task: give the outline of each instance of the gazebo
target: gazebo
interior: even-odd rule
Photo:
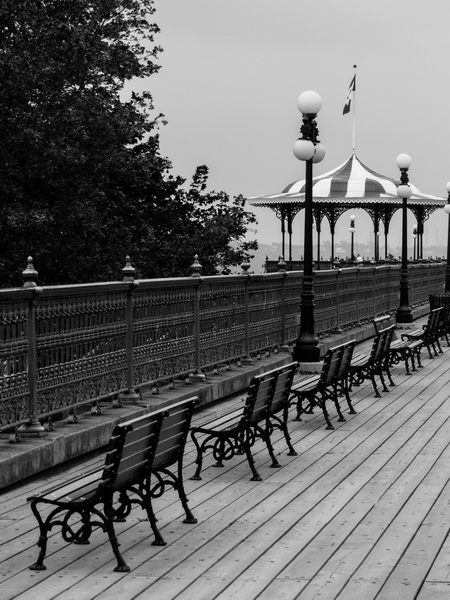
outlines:
[[[334,262],[334,239],[336,223],[342,214],[352,208],[363,208],[370,216],[373,222],[375,243],[374,254],[375,260],[379,260],[379,228],[380,222],[384,224],[385,245],[386,249],[390,222],[394,213],[402,207],[402,199],[397,196],[397,187],[401,181],[378,174],[365,166],[353,153],[348,160],[338,167],[322,175],[313,178],[313,212],[318,242],[318,261],[320,261],[320,238],[322,221],[325,216],[329,223],[331,235],[332,262]],[[287,186],[281,193],[248,198],[250,205],[269,208],[273,210],[281,222],[283,256],[285,260],[286,231],[288,236],[289,252],[288,260],[292,263],[292,223],[294,218],[304,205],[305,180],[299,180]],[[413,193],[408,202],[408,207],[417,219],[417,258],[423,258],[423,241],[424,223],[434,211],[445,206],[446,199],[433,195],[422,194],[416,186],[410,184]]]

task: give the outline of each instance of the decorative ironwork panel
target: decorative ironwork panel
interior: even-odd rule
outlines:
[[[125,339],[126,329],[125,318],[126,296],[124,292],[105,291],[101,293],[95,293],[87,288],[85,293],[67,294],[67,287],[64,295],[45,295],[36,302],[37,376],[38,402],[38,412],[42,415],[60,411],[67,407],[100,399],[116,393],[126,387],[126,372]]]
[[[175,376],[188,372],[195,367],[195,346],[194,335],[195,313],[194,307],[195,301],[195,288],[182,282],[177,286],[154,286],[149,283],[142,282],[134,296],[133,343],[134,381],[135,385]]]
[[[284,338],[286,342],[292,342],[299,336],[300,311],[301,293],[302,273],[290,273],[288,277],[285,280],[285,334]]]
[[[28,358],[27,326],[28,306],[28,300],[10,300],[1,302],[0,325],[0,427],[26,420],[29,413],[29,399],[28,370],[27,366]]]
[[[389,277],[389,270],[383,267],[381,268],[376,268],[374,274],[374,279],[373,281],[375,301],[374,310],[374,318],[390,312],[389,291],[390,291],[389,284],[390,284]]]
[[[338,275],[338,271],[320,271],[315,273],[314,283],[315,321],[316,331],[317,335],[325,335],[329,333],[337,327],[337,305],[338,299],[337,294],[338,284],[337,279]]]
[[[342,328],[348,328],[358,321],[358,315],[356,299],[356,281],[357,273],[355,269],[343,269],[340,274],[339,297],[339,326]]]
[[[374,268],[359,268],[357,276],[357,288],[356,292],[357,296],[357,303],[358,321],[364,323],[370,322],[374,315]]]
[[[268,276],[256,276],[250,280],[248,285],[249,301],[249,310],[250,334],[249,349],[251,353],[263,349],[277,346],[281,344],[282,311],[281,306],[281,278]]]
[[[237,281],[222,279],[217,281],[202,283],[199,289],[200,297],[200,363],[203,367],[233,358],[245,356],[245,329],[246,310],[245,297],[247,276]]]

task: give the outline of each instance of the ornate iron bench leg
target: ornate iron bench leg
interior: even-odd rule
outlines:
[[[32,511],[36,518],[38,522],[40,533],[39,538],[37,544],[39,548],[39,554],[37,559],[35,563],[29,567],[31,571],[32,570],[46,570],[46,566],[44,565],[44,561],[47,547],[48,533],[52,527],[47,524],[50,523],[53,516],[60,512],[59,508],[55,509],[47,518],[45,522],[42,519],[39,512],[36,507],[36,502],[33,501],[31,504]]]
[[[117,565],[114,569],[115,572],[126,572],[130,571],[130,569],[123,558],[119,550],[119,543],[116,536],[114,528],[112,519],[113,515],[113,511],[112,506],[105,506],[105,517],[103,518],[104,524],[104,528],[109,538],[113,552],[115,556],[117,561]],[[101,514],[96,512],[99,516],[103,516]]]
[[[347,402],[348,408],[349,406],[349,414],[357,414],[352,404],[349,392],[348,380],[348,376],[343,383],[342,386],[342,390]]]
[[[283,417],[281,421],[281,428],[283,432],[289,451],[287,456],[296,456],[297,454],[292,444],[291,439],[289,432],[287,423],[288,421],[288,406],[286,405],[283,412]]]
[[[251,444],[247,436],[247,439],[243,441],[243,448],[245,452],[247,459],[249,465],[253,475],[250,481],[262,481],[262,477],[261,477],[256,469],[254,459],[252,454],[250,445]]]
[[[191,480],[195,480],[200,481],[201,479],[200,472],[201,474],[203,459],[203,450],[196,439],[195,432],[191,431],[191,437],[193,441],[196,448],[197,453],[195,462],[197,466],[194,475],[190,477]]]
[[[176,480],[176,485],[178,493],[179,498],[185,512],[185,518],[182,523],[191,524],[196,524],[198,521],[194,516],[191,510],[188,505],[188,499],[184,487],[182,469],[182,462],[180,461],[178,465],[178,474]]]

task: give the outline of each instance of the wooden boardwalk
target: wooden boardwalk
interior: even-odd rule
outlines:
[[[89,467],[98,457],[49,472],[7,491],[0,498],[0,600],[53,600],[130,599],[186,600],[239,599],[364,600],[436,600],[450,597],[450,391],[449,348],[432,361],[422,352],[424,368],[408,378],[402,365],[392,369],[396,386],[377,400],[370,384],[355,389],[351,395],[357,414],[348,417],[345,423],[337,423],[331,406],[335,431],[326,431],[321,413],[306,417],[302,422],[289,422],[297,457],[288,457],[283,439],[274,441],[282,468],[269,469],[270,460],[261,443],[256,445],[255,457],[263,482],[251,482],[247,462],[239,456],[220,469],[212,467],[212,456],[206,456],[202,482],[188,480],[194,469],[193,442],[188,443],[185,461],[186,486],[197,525],[182,524],[183,512],[173,491],[155,502],[160,528],[168,544],[164,547],[152,546],[149,526],[138,508],[126,522],[116,525],[122,552],[132,571],[125,574],[113,572],[115,561],[104,533],[94,533],[90,546],[65,545],[59,532],[52,532],[46,561],[47,571],[35,572],[27,569],[37,556],[38,527],[25,500],[26,496]],[[209,407],[196,415],[196,423],[217,409]]]

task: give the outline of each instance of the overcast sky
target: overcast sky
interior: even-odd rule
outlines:
[[[411,155],[410,181],[425,193],[446,197],[445,183],[450,180],[450,122],[448,110],[450,101],[449,46],[450,0],[338,0],[155,0],[155,21],[162,29],[156,40],[163,48],[159,61],[162,66],[159,73],[139,85],[152,92],[156,110],[164,113],[169,123],[160,130],[161,152],[172,161],[175,173],[190,179],[197,165],[206,164],[210,170],[210,187],[233,195],[242,194],[247,197],[279,192],[290,182],[304,178],[304,165],[293,156],[292,147],[299,134],[301,117],[296,105],[298,94],[310,88],[322,96],[323,106],[318,118],[320,136],[327,153],[323,162],[315,166],[315,176],[328,171],[348,160],[352,151],[352,113],[343,116],[342,111],[350,82],[357,66],[356,117],[356,155],[368,167],[386,176],[398,177],[395,156],[404,152]],[[258,209],[258,237],[261,242],[280,241],[279,222],[270,209]],[[447,239],[447,216],[433,214],[426,227],[431,237]],[[359,233],[369,239],[372,227],[370,220],[358,217]],[[339,231],[348,236],[347,215],[343,215]],[[324,224],[322,238],[327,239],[328,226]],[[411,214],[408,225],[412,232],[413,222]]]

